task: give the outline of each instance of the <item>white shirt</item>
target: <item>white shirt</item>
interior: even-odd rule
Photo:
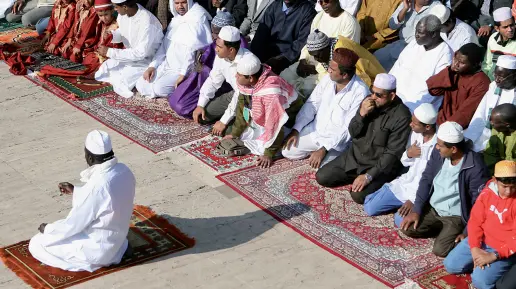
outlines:
[[[227,124],[232,120],[236,113],[236,106],[237,108],[239,90],[237,85],[236,76],[236,70],[238,63],[243,56],[249,54],[253,54],[247,49],[241,47],[237,53],[235,59],[231,61],[216,56],[214,62],[212,70],[210,72],[209,76],[202,86],[199,95],[198,106],[205,107],[210,100],[214,98],[217,91],[222,85],[224,81],[230,84],[235,92],[232,99],[220,121],[225,124]]]
[[[445,41],[433,49],[428,51],[414,40],[407,45],[388,74],[395,75],[397,82],[397,94],[403,102],[412,112],[422,103],[431,103],[438,112],[442,102],[442,97],[434,97],[429,94],[426,80],[451,64],[454,52]]]
[[[121,49],[109,48],[107,52],[107,57],[117,61],[130,63],[131,66],[148,66],[162,42],[163,37],[162,26],[158,19],[154,15],[138,4],[138,11],[134,16],[130,17],[126,15],[118,15],[117,20],[119,29],[112,31],[113,37],[112,43],[123,43],[125,48]]]
[[[212,43],[211,30],[209,20],[212,17],[199,4],[195,3],[183,16],[179,15],[175,16],[170,23],[167,29],[167,33],[153,60],[149,66],[156,68],[164,63],[164,70],[176,71],[180,75],[186,76],[193,65],[195,54],[197,50]]]
[[[409,167],[409,171],[387,184],[393,193],[400,202],[404,203],[409,199],[413,204],[415,201],[416,195],[421,177],[437,141],[437,137],[435,133],[432,139],[424,143],[424,139],[423,134],[412,132],[407,148],[408,148],[416,141],[421,149],[421,155],[417,158],[409,158],[406,150],[402,156],[401,162],[405,167]]]
[[[34,257],[46,265],[72,271],[86,270],[91,272],[105,266],[119,263],[128,246],[127,236],[133,209],[133,204],[135,193],[135,178],[129,168],[115,159],[100,164],[92,166],[81,173],[81,181],[86,182],[83,186],[75,186],[73,194],[72,208],[66,218],[47,225],[43,234],[38,234],[30,240],[29,249]]]
[[[470,43],[474,43],[478,45],[478,38],[476,33],[474,29],[469,25],[458,19],[456,19],[456,23],[454,28],[448,36],[446,33],[440,33],[442,39],[455,51],[459,50],[463,45]]]
[[[300,132],[304,127],[308,125],[311,132],[312,140],[317,144],[329,150],[344,151],[347,147],[351,138],[348,131],[349,124],[359,108],[362,101],[369,93],[369,88],[356,74],[349,83],[339,92],[335,92],[336,85],[327,74],[318,84],[310,96],[297,115],[295,124],[293,128]]]
[[[474,150],[478,152],[484,150],[491,135],[491,129],[487,127],[490,126],[490,118],[491,110],[498,105],[508,103],[516,104],[516,89],[511,90],[497,89],[496,82],[492,81],[486,94],[482,99],[473,116],[468,127],[464,133],[464,136],[474,142]]]

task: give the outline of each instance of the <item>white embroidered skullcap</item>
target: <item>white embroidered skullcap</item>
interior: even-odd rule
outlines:
[[[317,29],[316,29],[311,33],[310,33],[307,39],[306,46],[306,47],[309,52],[314,51],[320,50],[330,45],[330,40],[327,36],[327,35]]]
[[[464,139],[463,130],[462,126],[455,122],[446,122],[442,124],[441,124],[438,129],[437,136],[439,139],[445,142],[453,144],[456,144],[460,142]]]
[[[496,66],[503,68],[509,69],[513,70],[516,69],[516,58],[515,56],[507,55],[501,55],[500,57],[499,55],[497,62],[496,61]]]
[[[503,8],[499,8],[494,11],[493,12],[493,18],[495,22],[501,22],[512,18],[511,8],[507,7],[501,7]]]
[[[251,53],[244,55],[239,61],[237,65],[237,72],[242,75],[248,76],[256,74],[260,69],[262,64],[258,57]]]
[[[106,132],[99,130],[93,130],[88,134],[86,138],[85,145],[86,149],[93,154],[98,155],[103,155],[112,151],[112,147],[111,140],[109,136]]]
[[[436,16],[437,17],[438,17],[442,24],[446,22],[449,18],[451,13],[450,9],[444,5],[440,4],[438,4],[431,8],[430,13],[431,14]]]
[[[231,42],[235,42],[240,41],[240,32],[238,28],[231,26],[225,26],[221,28],[221,29],[218,36],[219,38],[225,41]]]
[[[125,2],[128,0],[111,0],[112,3],[116,4],[120,4]]]
[[[424,103],[420,105],[414,110],[414,114],[417,119],[421,122],[425,124],[435,124],[436,122],[437,117],[438,113],[435,109],[433,105],[429,103]]]
[[[378,88],[386,90],[392,90],[396,89],[396,80],[395,76],[385,73],[381,73],[377,75],[376,76],[373,85]]]

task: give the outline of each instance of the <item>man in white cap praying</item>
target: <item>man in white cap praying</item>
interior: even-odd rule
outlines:
[[[239,94],[237,101],[236,118],[231,130],[231,134],[226,135],[224,139],[231,139],[235,138],[240,139],[249,150],[251,154],[258,155],[257,165],[263,168],[269,167],[272,163],[272,159],[281,147],[284,137],[284,131],[283,127],[289,119],[289,114],[295,113],[296,108],[299,102],[294,104],[298,97],[296,92],[293,87],[280,77],[273,73],[268,65],[262,65],[261,61],[253,54],[243,55],[237,66],[237,74],[236,76]]]
[[[193,118],[195,122],[202,124],[207,124],[216,122],[211,132],[215,135],[223,135],[226,129],[235,116],[239,92],[236,79],[237,69],[237,65],[241,62],[243,57],[247,55],[253,55],[250,51],[241,46],[241,39],[240,32],[236,27],[230,26],[225,26],[221,28],[216,41],[216,51],[217,55],[214,61],[213,67],[208,78],[201,87],[197,107],[193,112]],[[216,97],[217,90],[223,85],[224,81],[230,84],[234,91],[234,94],[226,94]]]
[[[347,131],[350,138],[350,146],[339,156],[319,169],[316,175],[316,179],[319,184],[326,187],[334,187],[351,184],[351,197],[356,203],[363,204],[367,195],[374,193],[386,183],[391,181],[399,175],[402,166],[400,160],[405,149],[411,130],[409,125],[411,121],[411,113],[396,94],[396,77],[384,73],[377,75],[371,90],[371,95],[365,98],[351,120]],[[338,105],[346,104],[344,100]]]
[[[467,236],[466,225],[469,219],[471,210],[483,186],[489,178],[486,166],[483,161],[482,155],[471,150],[464,137],[462,127],[454,122],[445,122],[438,128],[436,146],[432,153],[420,180],[412,210],[408,215],[404,217],[400,225],[402,232],[406,235],[413,238],[429,238],[436,237],[433,248],[433,253],[440,257],[446,257],[456,244]]]
[[[115,8],[118,14],[117,21],[119,28],[108,32],[113,35],[112,43],[123,43],[125,49],[109,48],[102,46],[97,50],[100,56],[110,58],[103,63],[95,74],[95,79],[99,81],[108,82],[112,84],[114,92],[125,98],[130,98],[135,94],[131,91],[135,86],[137,81],[142,75],[148,67],[161,44],[163,37],[162,26],[158,19],[134,0],[112,0]]]
[[[85,143],[85,158],[89,167],[80,173],[82,186],[74,186],[69,183],[60,183],[59,188],[62,193],[73,195],[72,208],[66,218],[49,224],[44,223],[40,225],[38,234],[31,239],[29,245],[29,251],[33,257],[46,265],[69,271],[87,271],[92,272],[100,268],[119,263],[128,247],[127,237],[132,213],[135,193],[135,177],[131,171],[126,165],[119,163],[113,152],[110,137],[105,131],[95,130],[88,134]]]
[[[489,89],[478,106],[464,135],[473,142],[475,151],[479,152],[484,150],[491,135],[491,127],[490,123],[492,110],[497,106],[501,104],[508,103],[516,104],[516,56],[502,55],[498,59],[494,73],[494,81],[490,84]]]
[[[491,80],[494,80],[494,69],[496,66],[499,56],[504,55],[516,55],[515,26],[515,21],[511,12],[511,8],[507,7],[502,7],[493,12],[494,25],[496,32],[490,36],[487,46],[486,56],[482,68],[485,73],[489,76]]]
[[[170,2],[173,16],[162,43],[152,61],[147,69],[139,79],[136,84],[136,88],[141,95],[149,99],[160,97],[167,97],[185,78],[189,73],[193,67],[197,50],[204,47],[212,42],[212,37],[210,24],[211,16],[204,8],[190,0],[174,0]]]
[[[309,157],[309,164],[316,169],[334,159],[349,147],[351,138],[348,128],[351,120],[360,106],[361,102],[369,93],[368,87],[355,73],[358,56],[350,50],[343,48],[339,48],[334,52],[328,68],[328,73],[317,86],[297,115],[295,124],[290,134],[286,137],[282,152],[285,158],[297,160]],[[379,83],[382,78],[377,76]]]
[[[406,147],[407,149],[401,158],[401,163],[408,168],[407,172],[389,183],[384,184],[381,188],[372,194],[367,196],[364,203],[364,210],[370,216],[375,216],[391,212],[397,210],[395,217],[395,223],[399,226],[403,217],[410,213],[414,204],[420,179],[436,143],[437,139],[436,134],[436,122],[438,113],[431,104],[425,103],[417,107],[414,111],[410,125],[412,129],[412,133]]]
[[[456,18],[453,11],[449,8],[443,5],[436,5],[431,9],[430,13],[438,17],[442,24],[441,32],[441,36],[444,41],[455,51],[456,51],[464,45],[469,43],[473,43],[478,44],[478,38],[476,33],[474,29],[466,23]]]
[[[441,23],[439,19],[433,15],[427,15],[418,22],[415,34],[415,40],[408,44],[401,54],[389,73],[395,76],[398,81],[397,86],[397,93],[405,105],[409,108],[411,112],[422,103],[432,103],[435,109],[439,111],[442,101],[442,97],[435,97],[429,94],[426,82],[428,78],[438,73],[448,66],[452,64],[453,55],[453,51],[448,44],[444,42],[440,35]]]

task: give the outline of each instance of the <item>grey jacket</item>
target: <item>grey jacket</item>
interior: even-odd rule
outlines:
[[[245,36],[250,35],[250,34],[254,35],[259,25],[263,18],[265,10],[275,1],[273,0],[262,0],[259,7],[256,8],[257,0],[247,0],[248,11],[247,15],[242,23],[240,27],[240,32]]]

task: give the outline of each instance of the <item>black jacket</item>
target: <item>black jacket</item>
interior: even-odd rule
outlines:
[[[466,0],[460,1],[454,0],[456,1],[452,1],[452,7],[458,4],[458,6],[454,8],[454,13],[456,17],[465,22],[469,24],[477,30],[482,26],[489,25],[494,25],[494,21],[492,17],[492,13],[497,9],[503,7],[512,7],[513,1],[511,0],[491,0],[490,7],[490,15],[481,15],[481,8],[484,2],[490,0]]]
[[[247,4],[247,0],[223,0],[220,6],[226,9],[230,13],[232,14],[235,19],[236,25],[237,29],[241,24],[247,15],[248,9]],[[215,17],[217,13],[217,8],[213,6],[212,0],[198,0],[197,3],[207,10],[212,17]]]

